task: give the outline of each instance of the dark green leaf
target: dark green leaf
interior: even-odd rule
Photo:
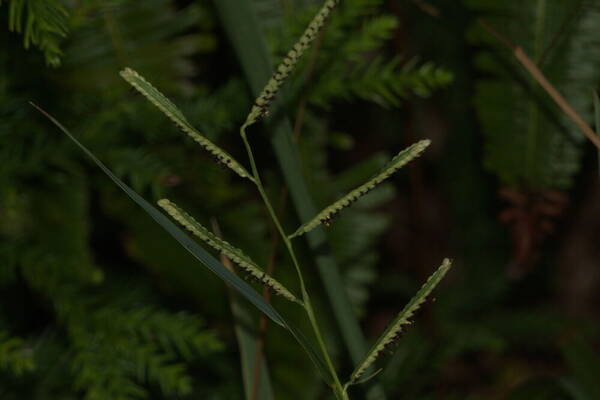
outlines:
[[[152,205],[140,196],[117,177],[61,124],[54,118],[36,105],[32,103],[31,104],[50,120],[60,129],[101,169],[109,176],[114,183],[118,186],[141,207],[160,225],[187,250],[215,274],[228,283],[253,304],[275,322],[282,326],[286,326],[285,322],[272,306],[264,301],[252,287],[228,270],[216,259],[211,254],[206,251],[180,229],[167,217],[160,212]]]
[[[306,339],[301,332],[292,326],[268,303],[249,285],[227,269],[216,259],[190,238],[169,219],[120,180],[61,124],[53,117],[32,102],[31,104],[50,120],[60,129],[100,168],[124,191],[188,251],[214,273],[229,284],[261,311],[279,325],[287,328],[303,347],[327,383],[331,382],[331,377],[321,356],[316,352],[314,348]]]

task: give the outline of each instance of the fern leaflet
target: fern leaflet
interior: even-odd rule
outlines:
[[[11,371],[15,376],[20,376],[35,369],[34,353],[32,348],[28,348],[23,340],[18,337],[13,337],[4,331],[0,331],[0,371]]]
[[[23,33],[24,46],[27,50],[32,44],[44,52],[47,64],[54,67],[60,66],[62,53],[60,46],[60,42],[66,37],[69,30],[68,23],[69,13],[65,7],[55,0],[12,0],[7,2],[9,5],[9,30],[13,32]],[[0,0],[0,6],[4,3]]]

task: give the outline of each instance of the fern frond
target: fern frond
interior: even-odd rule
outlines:
[[[352,374],[349,381],[346,386],[352,385],[358,383],[361,377],[376,360],[381,353],[397,341],[404,326],[411,324],[410,319],[426,299],[427,297],[445,276],[451,266],[451,261],[445,258],[438,270],[431,275],[426,282],[417,293],[391,323],[364,358],[362,362],[358,365]]]
[[[417,62],[416,59],[402,60],[398,57],[391,58],[379,55],[385,53],[385,46],[393,36],[399,24],[398,18],[381,10],[382,0],[350,0],[344,2],[329,23],[327,35],[323,36],[314,70],[319,71],[311,76],[308,89],[305,81],[300,79],[291,85],[293,96],[305,96],[310,103],[325,108],[338,99],[353,100],[358,98],[379,104],[384,107],[398,107],[403,100],[412,96],[427,97],[435,90],[446,87],[453,79],[452,74],[446,69],[429,62]],[[278,52],[282,52],[290,41],[299,34],[299,27],[304,26],[311,15],[312,7],[305,7],[305,11],[298,17],[296,12],[285,20],[286,29],[275,30],[272,40]],[[300,69],[305,66],[308,60],[303,60]]]
[[[17,337],[11,337],[5,332],[0,331],[0,370],[8,370],[18,376],[35,369],[35,364],[33,358],[33,350],[26,348],[22,339]]]
[[[66,8],[55,0],[12,0],[8,2],[9,4],[9,31],[23,34],[24,46],[26,49],[33,45],[37,47],[44,53],[47,64],[56,67],[60,66],[62,53],[60,46],[60,42],[66,37],[69,30],[68,23],[69,13]],[[4,1],[0,1],[1,7]]]
[[[243,178],[253,179],[246,169],[230,155],[219,147],[214,144],[200,133],[190,124],[182,113],[172,102],[134,70],[127,68],[120,73],[122,77],[159,109],[190,137],[213,156],[220,163],[231,169]]]
[[[368,181],[362,185],[353,190],[343,197],[317,214],[313,219],[299,227],[294,233],[289,236],[290,239],[301,235],[310,231],[321,224],[329,225],[332,218],[345,208],[376,187],[405,165],[417,157],[428,147],[431,142],[430,140],[422,140],[410,146],[399,153],[377,174]]]
[[[315,105],[328,108],[330,103],[337,98],[348,100],[358,98],[372,102],[388,108],[400,106],[402,100],[412,96],[429,97],[434,90],[444,88],[452,82],[453,76],[451,72],[430,62],[419,64],[413,59],[401,66],[399,57],[388,60],[381,57],[377,57],[367,62],[356,63],[349,72],[347,65],[339,65],[343,69],[331,67],[325,70],[310,94],[309,100]]]
[[[252,261],[249,256],[245,255],[242,251],[216,236],[179,207],[167,199],[161,199],[158,203],[168,214],[188,230],[210,246],[228,258],[249,274],[260,283],[270,288],[276,293],[293,302],[301,304],[303,303],[283,285],[265,272]]]
[[[265,114],[272,101],[279,91],[281,87],[296,65],[304,53],[309,47],[325,24],[325,22],[340,0],[326,0],[323,6],[310,23],[300,38],[284,58],[256,100],[242,128],[243,129],[255,123]]]
[[[148,385],[158,386],[165,397],[177,397],[189,394],[192,390],[191,377],[182,362],[182,358],[191,360],[221,351],[222,346],[213,333],[205,329],[199,319],[191,315],[179,313],[173,314],[150,306],[123,309],[121,305],[113,304],[98,308],[96,302],[107,300],[98,298],[93,301],[94,307],[90,309],[86,303],[73,305],[70,296],[55,304],[61,311],[72,347],[69,361],[72,367],[74,388],[85,393],[85,399],[104,399],[129,400],[149,397]],[[124,294],[120,290],[132,291],[130,287],[118,288],[116,301],[123,301]],[[137,303],[141,300],[134,292]]]
[[[503,184],[524,190],[569,189],[582,164],[582,153],[581,148],[583,137],[576,126],[556,108],[524,69],[509,55],[484,50],[477,57],[478,67],[486,72],[477,85],[475,102],[481,120],[486,141],[484,162],[488,170],[496,174]],[[597,21],[600,16],[600,11],[594,2],[543,1],[527,2],[491,2],[483,0],[467,0],[467,4],[475,11],[485,15],[490,24],[501,28],[501,34],[520,46],[538,65],[542,72],[584,120],[592,122],[592,99],[588,96],[590,88],[596,87],[600,79],[600,45],[597,39],[599,32]],[[472,31],[471,40],[485,41],[488,49],[498,43],[486,33]]]

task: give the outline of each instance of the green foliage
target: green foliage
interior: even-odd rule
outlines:
[[[151,85],[131,69],[124,70],[121,75],[164,113],[212,154],[243,177],[248,177],[255,184],[284,243],[294,264],[302,291],[302,304],[310,323],[319,348],[318,352],[297,328],[291,325],[253,290],[208,254],[147,202],[118,178],[65,128],[45,111],[35,106],[60,129],[119,187],[187,250],[219,277],[228,283],[274,321],[287,328],[298,342],[302,346],[338,399],[347,399],[347,386],[353,384],[372,363],[383,347],[388,345],[424,300],[446,273],[449,267],[448,259],[428,281],[411,301],[383,337],[365,357],[347,384],[342,386],[325,345],[305,283],[302,272],[289,238],[285,233],[262,184],[251,146],[248,142],[244,128],[257,120],[259,114],[267,111],[271,97],[271,89],[275,92],[287,77],[301,53],[307,48],[324,22],[325,18],[337,3],[328,0],[301,38],[299,44],[288,55],[284,64],[274,76],[274,80],[260,96],[240,130],[252,167],[251,177],[240,164],[197,132],[174,105]],[[372,189],[422,152],[429,144],[429,140],[423,140],[400,153],[378,174],[324,211],[325,219]],[[188,215],[183,213],[165,199],[159,203],[171,215],[189,229],[255,275],[260,273],[254,264],[238,250],[211,234]],[[138,378],[145,377],[149,380],[157,379],[164,393],[185,393],[189,391],[187,383],[178,373],[181,369],[173,366],[161,368],[162,357],[154,356],[156,351],[145,349],[137,354],[147,355],[150,361],[140,368],[146,373],[138,373]],[[109,380],[118,382],[114,389],[109,387],[108,395],[119,398],[120,394],[110,390],[123,390],[123,396],[140,394],[135,385],[129,385],[109,375]],[[263,272],[259,280],[281,293],[284,287]],[[168,377],[176,383],[162,381],[161,377]],[[309,222],[302,233],[313,228]],[[91,389],[91,398],[99,396]],[[261,108],[260,113],[255,112],[257,107]],[[297,299],[287,292],[292,300]],[[317,220],[324,220],[317,215]]]
[[[402,101],[412,95],[423,97],[428,97],[437,89],[446,87],[452,80],[452,74],[443,68],[434,66],[431,62],[419,63],[414,59],[402,65],[397,57],[385,62],[381,57],[377,57],[369,62],[358,63],[348,73],[348,81],[345,85],[342,81],[328,80],[322,77],[323,84],[316,87],[312,96],[312,101],[316,104],[327,108],[336,96],[346,100],[358,98],[373,102],[384,107],[397,107],[401,105]]]
[[[569,189],[581,164],[581,145],[583,137],[576,127],[548,100],[547,96],[507,52],[489,51],[499,49],[500,44],[487,33],[478,30],[471,33],[472,40],[486,44],[486,49],[478,57],[477,64],[489,77],[481,80],[478,84],[475,103],[483,125],[486,142],[485,166],[497,175],[502,182],[510,186],[529,189]],[[466,3],[474,10],[489,18],[489,22],[510,40],[520,46],[539,64],[542,71],[580,115],[587,120],[592,121],[590,91],[600,83],[600,46],[597,40],[598,28],[594,21],[600,16],[597,1],[551,1],[541,0],[524,3],[507,2],[492,4],[487,1],[471,0]]]
[[[0,331],[0,370],[4,371],[8,371],[16,376],[20,376],[35,369],[35,363],[33,357],[33,351],[22,338],[11,336],[6,332]]]
[[[207,362],[219,368],[224,343],[192,312],[172,312],[173,297],[166,297],[162,285],[166,276],[155,276],[155,282],[147,280],[146,265],[134,263],[126,252],[128,232],[106,231],[99,217],[111,209],[96,200],[112,193],[113,187],[89,184],[97,179],[71,150],[73,145],[46,131],[47,125],[32,117],[25,104],[32,99],[73,116],[71,122],[86,127],[87,137],[115,168],[120,176],[128,179],[137,190],[159,192],[165,188],[167,178],[177,181],[168,163],[170,142],[160,116],[145,112],[147,105],[142,101],[116,101],[127,92],[118,76],[122,56],[135,57],[139,66],[159,76],[171,94],[184,98],[187,109],[202,104],[189,96],[189,77],[196,71],[186,57],[211,50],[215,44],[207,9],[199,5],[177,10],[169,0],[129,1],[69,2],[69,17],[64,16],[65,30],[59,35],[51,36],[54,13],[45,22],[36,10],[60,4],[56,2],[27,1],[21,10],[25,40],[47,52],[48,61],[61,60],[61,70],[44,69],[23,51],[20,43],[0,53],[0,163],[0,289],[15,301],[5,302],[0,310],[1,341],[0,364],[0,397],[10,399],[54,400],[59,399],[132,399],[229,393],[235,396],[235,388],[220,388],[223,370],[215,369],[209,379],[198,379],[195,375]],[[146,139],[162,142],[162,153],[149,153]],[[97,245],[108,240],[116,244],[110,253]],[[157,63],[157,53],[171,58],[172,63]],[[122,222],[133,223],[140,217],[129,213]],[[22,2],[6,2],[0,13]],[[69,38],[58,48],[62,35],[69,31]],[[51,38],[35,42],[37,34]],[[45,50],[40,43],[49,43]]]
[[[69,12],[63,3],[59,0],[0,0],[0,7],[6,2],[8,6],[8,27],[10,31],[23,34],[24,47],[27,49],[32,45],[38,47],[44,54],[47,64],[56,67],[60,66],[63,53],[61,49],[61,43],[65,38],[69,31]]]
[[[77,319],[67,321],[69,335],[74,347],[74,354],[70,364],[74,375],[74,389],[85,391],[85,399],[118,399],[147,398],[149,393],[144,384],[158,387],[165,396],[180,396],[192,393],[192,382],[184,364],[180,360],[192,361],[200,355],[205,356],[221,349],[223,345],[216,340],[213,334],[203,331],[203,326],[196,317],[183,314],[174,314],[146,307],[139,307],[133,310],[122,309],[114,307],[95,308],[90,318],[83,319],[84,323],[73,310],[69,310],[68,316],[77,315]]]
[[[26,242],[18,250],[23,253],[15,266],[25,278],[30,290],[48,301],[47,305],[56,317],[46,330],[52,332],[66,331],[67,338],[44,340],[48,333],[41,334],[38,345],[23,352],[23,356],[33,358],[40,367],[35,370],[36,376],[26,378],[36,380],[39,393],[48,393],[57,390],[66,395],[80,391],[89,399],[121,399],[144,398],[148,397],[148,385],[156,385],[165,394],[190,392],[189,376],[179,359],[196,360],[199,354],[204,357],[219,350],[221,346],[212,333],[206,332],[197,318],[181,314],[172,314],[160,309],[135,304],[149,304],[148,297],[138,290],[144,286],[142,282],[134,282],[134,292],[131,285],[115,285],[110,283],[120,278],[108,277],[89,260],[87,212],[87,197],[80,193],[85,186],[71,178],[71,191],[62,191],[55,188],[44,188],[46,202],[36,209],[36,214],[29,215],[35,222],[35,232],[29,232],[28,239],[39,242],[34,246]],[[72,369],[65,373],[74,383],[60,389],[52,387],[65,379],[50,375],[48,368],[48,352],[63,353],[62,363]],[[26,358],[19,361],[15,339],[7,341],[7,357],[2,362],[13,363],[12,371],[18,375],[27,367]],[[69,226],[59,223],[64,216],[64,207],[68,208],[72,217]],[[48,225],[55,226],[50,237],[46,231]],[[14,319],[3,320],[10,325],[17,323]],[[12,284],[4,281],[3,286]]]
[[[107,176],[153,219],[199,261],[214,273],[237,290],[259,309],[263,312],[279,325],[284,326],[285,322],[277,312],[267,303],[249,286],[228,270],[217,260],[199,246],[166,217],[118,178],[98,159],[84,146],[61,124],[54,118],[38,107],[33,105],[52,122],[80,148],[82,152],[88,156]],[[175,209],[169,207],[165,207],[172,213]]]

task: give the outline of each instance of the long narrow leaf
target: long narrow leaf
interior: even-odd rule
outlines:
[[[420,155],[430,144],[430,140],[422,140],[410,146],[399,153],[378,173],[362,185],[356,188],[334,203],[324,209],[309,221],[298,228],[290,237],[291,238],[299,236],[310,231],[321,224],[329,225],[331,219],[343,209],[349,206],[358,199],[372,190],[378,185],[387,179],[393,174],[405,165]]]
[[[368,370],[382,352],[391,345],[395,343],[404,326],[411,323],[410,319],[432,291],[443,278],[451,267],[451,260],[445,259],[437,271],[432,274],[427,281],[392,322],[369,351],[353,372],[347,385],[357,384],[364,373]]]
[[[53,117],[35,104],[31,103],[34,107],[51,121],[64,133],[118,186],[141,207],[164,229],[198,260],[223,280],[228,283],[239,293],[277,324],[286,328],[305,350],[325,381],[329,383],[333,380],[324,361],[312,344],[308,342],[301,332],[287,321],[249,285],[227,269],[209,253],[207,252],[175,225],[169,218],[164,215],[130,188],[117,177],[64,127]]]
[[[36,105],[32,103],[31,104],[49,119],[73,141],[103,172],[133,200],[141,207],[163,228],[197,259],[223,280],[228,283],[266,315],[279,325],[286,326],[285,321],[270,304],[266,303],[260,295],[249,285],[241,279],[229,271],[216,259],[211,254],[206,251],[174,224],[170,219],[160,212],[117,177],[61,124],[53,117]]]

